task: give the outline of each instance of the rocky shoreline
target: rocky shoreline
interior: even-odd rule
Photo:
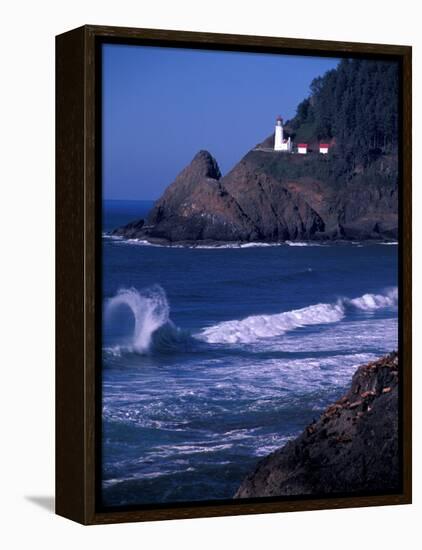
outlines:
[[[210,248],[214,249],[235,248],[270,247],[287,246],[299,247],[332,246],[348,246],[369,244],[394,245],[399,243],[393,239],[370,239],[357,241],[336,239],[328,240],[311,240],[303,241],[299,240],[293,241],[288,240],[284,241],[229,241],[207,240],[195,240],[171,241],[164,238],[149,237],[147,234],[141,237],[123,235],[120,229],[113,230],[110,234],[104,234],[103,237],[118,240],[140,244],[150,245],[163,247],[186,248]]]
[[[398,395],[399,362],[398,353],[394,352],[375,361],[359,367],[353,376],[350,389],[345,395],[327,408],[320,418],[307,426],[302,434],[259,462],[255,470],[241,484],[233,498],[243,498],[300,495],[322,495],[327,494],[400,490],[400,469],[398,423],[399,419]]]

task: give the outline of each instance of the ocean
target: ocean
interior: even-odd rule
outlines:
[[[297,435],[331,403],[346,391],[356,367],[398,348],[398,311],[397,306],[398,250],[396,243],[289,243],[272,246],[256,243],[240,246],[186,248],[155,246],[106,236],[109,230],[145,215],[153,203],[146,201],[103,201],[103,301],[102,384],[102,498],[104,506],[116,506],[231,499],[245,476],[252,471],[259,460]]]

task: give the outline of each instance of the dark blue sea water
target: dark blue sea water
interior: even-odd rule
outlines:
[[[105,505],[119,505],[231,498],[245,475],[253,469],[258,460],[294,437],[328,405],[345,391],[357,366],[397,348],[397,246],[393,244],[329,244],[293,243],[276,246],[256,246],[217,248],[171,248],[103,237],[104,316],[103,321],[103,497]],[[146,214],[151,202],[105,201],[103,232]]]

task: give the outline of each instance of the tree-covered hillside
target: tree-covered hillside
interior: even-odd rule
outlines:
[[[295,141],[306,141],[310,142],[327,141],[335,143],[335,155],[347,165],[342,167],[348,171],[358,166],[366,166],[382,154],[396,154],[398,131],[398,64],[394,62],[373,60],[343,59],[337,68],[314,80],[311,85],[311,95],[299,104],[295,118],[287,126]]]

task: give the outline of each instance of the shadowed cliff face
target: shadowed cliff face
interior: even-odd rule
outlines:
[[[398,426],[398,353],[393,353],[375,362],[359,367],[353,377],[349,392],[329,407],[318,420],[309,425],[301,435],[259,462],[255,471],[244,480],[234,498],[292,495],[318,495],[350,492],[400,490],[400,480]]]
[[[154,225],[159,223],[166,218],[182,212],[188,205],[192,203],[193,196],[198,192],[198,187],[202,188],[205,193],[208,188],[218,187],[218,180],[222,177],[216,160],[206,151],[201,150],[195,156],[189,165],[183,169],[172,184],[168,186],[164,193],[148,216],[148,225]]]
[[[182,171],[157,202],[147,219],[148,233],[151,237],[160,238],[174,242],[185,241],[219,240],[223,241],[238,240],[248,240],[249,235],[254,233],[254,226],[243,214],[235,200],[229,195],[221,184],[221,174],[216,160],[206,151],[200,151],[194,158],[188,167]]]
[[[115,230],[112,234],[132,238],[148,239],[152,241],[177,242],[227,241],[258,239],[258,232],[253,223],[243,212],[235,200],[227,192],[221,182],[221,174],[216,160],[206,151],[200,151],[186,168],[179,174],[175,180],[166,190],[162,197],[156,202],[145,223],[141,221],[136,221]]]
[[[257,229],[260,240],[277,241],[303,239],[312,239],[316,234],[324,231],[325,224],[321,216],[315,209],[307,196],[315,193],[315,189],[311,182],[304,188],[294,188],[287,177],[279,177],[268,168],[272,162],[285,163],[291,161],[292,155],[256,152],[252,151],[241,160],[229,174],[222,180],[222,184],[227,192],[237,203],[243,212],[252,222]]]
[[[200,151],[186,168],[181,172],[156,203],[146,221],[138,220],[115,230],[113,235],[171,243],[214,241],[270,241],[329,239],[377,239],[397,237],[397,175],[394,170],[394,162],[389,159],[375,162],[366,173],[356,173],[334,181],[329,158],[316,154],[302,156],[252,150],[222,179],[216,160],[206,151]]]

